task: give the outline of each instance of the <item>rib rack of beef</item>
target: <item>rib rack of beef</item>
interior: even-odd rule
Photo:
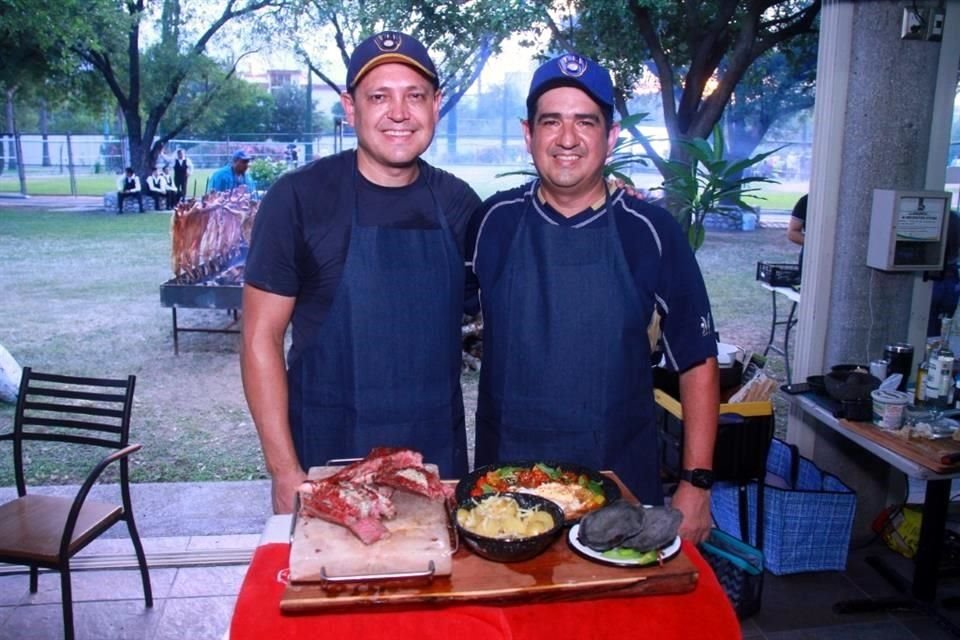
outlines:
[[[407,449],[378,447],[374,449],[364,459],[348,465],[331,476],[318,480],[308,480],[299,487],[303,515],[320,518],[347,527],[365,544],[371,544],[390,534],[382,520],[394,518],[397,512],[390,498],[395,488],[422,495],[432,500],[443,500],[450,494],[436,474],[424,467],[421,453]]]

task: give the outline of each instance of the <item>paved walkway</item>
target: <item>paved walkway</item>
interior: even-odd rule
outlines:
[[[270,511],[270,488],[268,480],[243,482],[149,483],[132,485],[132,497],[137,524],[147,555],[155,603],[153,609],[146,609],[135,557],[124,525],[119,523],[74,558],[72,579],[77,639],[221,640],[228,629],[237,593]],[[0,638],[62,638],[62,615],[59,574],[42,572],[37,594],[29,594],[28,575],[16,567],[0,565]],[[92,496],[110,500],[119,495],[116,485],[97,486]],[[71,495],[77,487],[49,487],[36,490],[40,493]],[[0,503],[16,495],[14,488],[0,488]]]

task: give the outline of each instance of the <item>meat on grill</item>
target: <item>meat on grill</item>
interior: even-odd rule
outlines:
[[[395,518],[396,510],[389,497],[394,488],[422,495],[432,500],[444,500],[449,494],[437,475],[424,467],[421,453],[407,449],[379,447],[373,449],[364,459],[350,464],[329,477],[304,482],[299,488],[303,514],[320,518],[347,527],[365,544],[370,544],[390,534],[381,520]]]
[[[171,265],[175,276],[194,270],[218,258],[224,257],[244,243],[249,243],[250,230],[258,208],[258,202],[251,199],[251,194],[244,189],[237,189],[227,192],[213,192],[206,195],[200,200],[191,200],[177,205],[171,218]]]

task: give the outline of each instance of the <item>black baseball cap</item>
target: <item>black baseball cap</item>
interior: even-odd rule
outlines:
[[[353,90],[364,75],[379,65],[389,63],[400,63],[409,66],[423,75],[432,82],[435,89],[439,88],[439,80],[436,68],[423,44],[410,35],[395,31],[386,31],[366,39],[357,46],[350,59],[346,78],[347,90]]]
[[[533,76],[527,98],[528,111],[533,112],[538,98],[548,90],[563,86],[571,86],[581,89],[603,108],[610,111],[614,108],[614,100],[613,85],[609,73],[595,61],[575,53],[567,53],[547,61],[536,70]]]

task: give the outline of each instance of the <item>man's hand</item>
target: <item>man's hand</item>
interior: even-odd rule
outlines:
[[[272,498],[273,510],[275,514],[288,514],[293,512],[293,499],[298,487],[307,477],[303,470],[298,469],[295,471],[275,475],[272,480]]]
[[[710,491],[698,488],[686,482],[680,482],[671,502],[671,506],[683,512],[683,519],[678,533],[682,539],[688,540],[696,544],[706,540],[712,527],[712,521],[710,509]]]

